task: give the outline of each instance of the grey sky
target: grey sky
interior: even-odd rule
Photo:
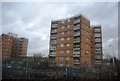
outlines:
[[[99,24],[102,26],[103,42],[103,52],[105,56],[109,56],[108,55],[112,56],[113,51],[115,54],[113,55],[117,56],[118,52],[118,3],[116,2],[111,2],[91,3],[93,2],[85,3],[86,2],[78,3],[68,3],[70,2],[64,3],[51,3],[53,2],[47,3],[42,3],[36,2],[38,3],[32,2],[20,2],[22,3],[14,2],[12,3],[8,2],[2,4],[2,23],[3,33],[12,32],[17,34],[20,36],[28,38],[29,40],[28,56],[30,56],[34,53],[39,52],[45,55],[46,56],[48,55],[49,47],[50,26],[51,20],[58,19],[66,18],[72,16],[79,14],[81,14],[88,18],[91,22],[91,25],[95,25]],[[109,47],[110,43],[112,45],[114,49],[112,50],[113,49]]]

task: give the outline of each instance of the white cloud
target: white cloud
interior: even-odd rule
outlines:
[[[49,0],[51,1],[47,0],[5,0],[2,2],[118,2],[120,0],[99,0],[101,1],[97,0]]]

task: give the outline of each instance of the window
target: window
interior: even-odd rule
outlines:
[[[60,56],[60,60],[63,60],[63,58],[64,57]]]
[[[60,63],[59,66],[63,66],[63,63]]]
[[[64,32],[61,32],[61,35],[64,35]]]
[[[64,26],[62,26],[61,29],[64,29]]]
[[[64,47],[64,44],[61,44],[61,47]]]
[[[68,23],[70,23],[70,19],[68,19]]]
[[[69,60],[69,57],[66,57],[66,60]]]
[[[88,54],[88,51],[86,51],[86,54]]]
[[[70,34],[70,31],[68,31],[67,34]]]
[[[60,53],[64,53],[64,51],[62,50],[60,50]]]
[[[70,28],[70,25],[68,25],[67,28]]]
[[[70,40],[70,37],[67,37],[67,40]]]
[[[71,44],[67,44],[67,47],[71,46],[69,45]]]
[[[69,53],[71,51],[67,50],[66,53]]]
[[[63,39],[65,38],[61,38],[61,41],[65,40]]]

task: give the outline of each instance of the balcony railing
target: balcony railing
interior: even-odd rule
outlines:
[[[80,18],[76,18],[78,19],[74,19],[74,24],[80,23]]]
[[[53,24],[52,27],[53,28],[57,28],[58,25],[57,24]]]
[[[97,56],[96,54],[95,59],[102,59],[102,56],[98,55]]]
[[[80,27],[75,27],[74,30],[80,30]]]
[[[94,30],[96,31],[94,32],[101,32],[101,29],[99,28]]]
[[[74,43],[79,43],[80,41],[80,39],[74,39]]]
[[[51,52],[50,55],[55,55],[57,53],[55,52]]]
[[[100,44],[95,44],[95,47],[102,47],[102,45]]]
[[[73,57],[80,57],[80,54],[73,54]]]
[[[74,50],[80,50],[80,46],[78,47],[74,47]]]
[[[55,34],[51,35],[52,40],[53,39],[56,39],[57,35]]]
[[[76,51],[74,48],[73,54],[80,54],[80,49],[76,49]]]
[[[95,39],[95,42],[101,42],[101,39]]]
[[[73,50],[76,51],[76,50],[80,51],[80,46],[76,47],[75,46]]]
[[[80,64],[80,60],[75,60],[74,59],[73,64]]]
[[[51,33],[57,33],[57,30],[52,30]]]
[[[54,37],[51,37],[51,39],[56,39],[55,35]]]
[[[56,44],[56,41],[51,41],[51,44]]]
[[[99,51],[95,51],[96,55],[98,52],[98,54],[103,53],[101,51],[97,52]]]
[[[78,33],[74,33],[74,36],[80,36],[80,32],[76,32]]]
[[[79,24],[75,26],[74,25],[74,30],[80,30],[80,25]]]
[[[55,54],[51,54],[48,56],[57,56]]]
[[[99,33],[94,35],[96,36],[94,37],[101,37],[101,34]]]
[[[56,47],[50,47],[50,50],[56,50]]]

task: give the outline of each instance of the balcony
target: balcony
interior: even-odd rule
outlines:
[[[58,25],[56,24],[52,24],[52,28],[57,28]]]
[[[80,54],[80,49],[74,49],[73,54]]]
[[[80,62],[75,62],[72,64],[80,64]]]
[[[95,44],[95,47],[102,47],[102,45],[100,44]]]
[[[57,55],[53,54],[48,55],[51,57],[55,57]]]
[[[99,39],[97,38],[96,37],[95,42],[102,42],[100,38]]]
[[[80,30],[80,27],[74,27],[74,30]]]
[[[80,32],[74,32],[74,36],[80,36]]]
[[[102,55],[97,55],[96,54],[95,59],[102,59]]]
[[[80,64],[80,60],[75,60],[74,59],[73,64]]]
[[[55,51],[51,51],[50,54],[51,55],[55,55],[57,53]]]
[[[95,37],[101,37],[101,34],[99,33],[95,33]]]
[[[57,33],[57,29],[55,29],[50,32],[52,33]]]
[[[80,57],[80,54],[73,54],[73,57]]]
[[[80,18],[75,18],[74,20],[74,24],[76,24],[80,23]]]
[[[49,43],[53,44],[56,44],[56,41],[52,41]]]
[[[75,51],[80,51],[80,46],[78,47],[74,47],[73,51],[74,50]]]
[[[95,32],[101,32],[101,28],[95,28]]]
[[[56,47],[50,47],[50,50],[56,50]]]
[[[74,25],[74,30],[80,30],[80,25],[79,24],[75,26]]]
[[[80,51],[80,44],[76,43],[74,45],[74,49],[79,49]]]
[[[58,34],[52,34],[51,37],[51,39],[56,39],[57,35]]]
[[[103,52],[99,51],[95,51],[96,54],[101,54]]]
[[[76,47],[74,45],[74,50],[80,50],[80,46]]]
[[[56,39],[56,37],[51,37],[51,39]]]
[[[80,38],[76,39],[74,39],[74,43],[80,43]]]

